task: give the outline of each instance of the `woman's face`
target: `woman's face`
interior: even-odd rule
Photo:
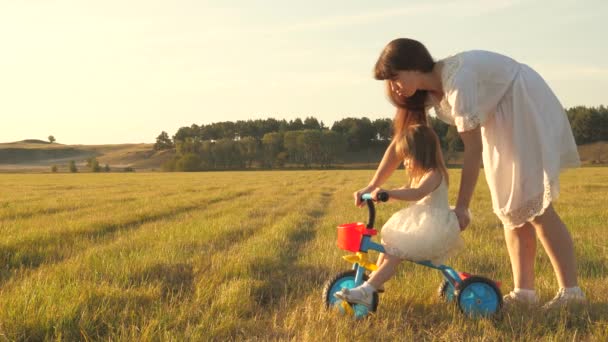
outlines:
[[[417,78],[418,71],[398,71],[394,77],[388,81],[392,92],[402,98],[407,97],[411,97],[416,92],[417,88],[417,84],[418,76]]]

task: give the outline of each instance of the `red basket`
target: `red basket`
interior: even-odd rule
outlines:
[[[356,222],[354,223],[349,223],[338,226],[337,233],[337,243],[338,247],[344,250],[355,252],[357,252],[360,250],[360,246],[363,234],[366,230],[366,227],[364,223]]]

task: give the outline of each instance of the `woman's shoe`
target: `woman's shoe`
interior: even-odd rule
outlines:
[[[532,295],[525,295],[520,292],[512,291],[503,297],[503,304],[505,307],[514,306],[534,306],[538,304],[538,299],[536,294]]]
[[[580,288],[576,287],[571,289],[560,288],[558,292],[554,298],[541,307],[545,310],[548,310],[560,308],[578,304],[586,304],[586,299],[584,294]]]

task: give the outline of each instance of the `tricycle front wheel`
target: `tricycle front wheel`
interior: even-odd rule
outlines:
[[[370,312],[374,312],[376,311],[379,299],[378,294],[374,292],[371,309],[361,304],[353,304],[349,303],[343,304],[341,299],[336,298],[334,294],[344,288],[352,289],[357,286],[355,284],[356,270],[350,270],[338,274],[326,282],[323,292],[323,300],[326,308],[337,308],[341,313],[346,314],[349,309],[344,307],[344,305],[348,305],[352,310],[352,312],[356,318],[361,318],[366,316]],[[365,274],[362,279],[365,281],[369,278]]]

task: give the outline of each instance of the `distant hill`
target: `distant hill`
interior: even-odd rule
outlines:
[[[48,141],[47,141],[36,139],[26,139],[17,143],[23,143],[40,144],[52,144]]]
[[[42,141],[34,139],[28,139],[23,141],[8,143],[0,143],[0,171],[48,171],[52,165],[57,165],[60,170],[67,169],[67,165],[73,159],[79,168],[83,168],[86,164],[86,160],[92,157],[96,157],[101,166],[109,165],[113,169],[129,167],[139,170],[146,170],[159,169],[164,161],[170,159],[175,153],[171,151],[155,151],[152,144],[127,144],[105,145],[67,145]]]

